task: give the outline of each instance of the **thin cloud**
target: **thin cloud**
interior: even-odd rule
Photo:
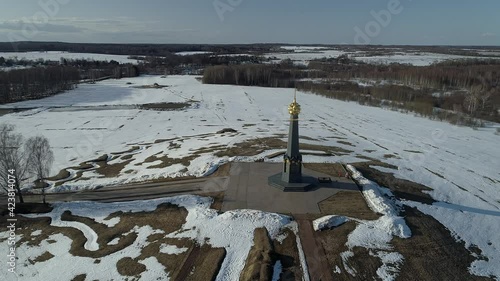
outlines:
[[[32,23],[20,20],[18,21],[10,21],[0,22],[0,29],[10,31],[17,31],[30,30],[31,26],[35,26],[38,31],[48,32],[53,33],[72,33],[81,32],[86,29],[72,25],[57,24],[45,23]]]
[[[480,36],[485,37],[495,37],[496,35],[496,34],[489,32],[485,32],[487,33],[484,33]]]

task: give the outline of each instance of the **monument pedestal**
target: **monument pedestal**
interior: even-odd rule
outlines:
[[[309,181],[309,177],[302,177],[302,182],[286,182],[282,180],[282,173],[278,173],[268,178],[268,184],[273,187],[277,188],[285,192],[304,192],[308,191],[315,186],[315,185],[314,181],[310,180]]]

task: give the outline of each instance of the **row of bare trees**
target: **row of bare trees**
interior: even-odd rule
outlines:
[[[283,64],[277,64],[273,65],[263,64],[226,65],[221,65],[209,67],[204,70],[203,79],[203,83],[208,84],[227,84],[253,86],[276,87],[295,87],[296,80],[310,77],[315,72],[307,72],[292,65],[285,63]]]
[[[446,62],[423,67],[396,64],[386,65],[373,65],[361,63],[350,59],[346,56],[312,61],[305,70],[286,61],[276,65],[230,65],[209,67],[204,70],[203,82],[209,84],[227,84],[274,87],[295,87],[326,96],[347,100],[357,101],[373,105],[382,104],[391,104],[401,109],[413,111],[424,115],[431,116],[436,112],[443,110],[500,123],[500,61],[490,60],[470,60]],[[361,79],[388,82],[367,86],[361,86],[355,81]]]
[[[49,66],[47,67],[38,67],[7,71],[0,71],[0,103],[7,103],[31,99],[35,99],[53,95],[63,91],[73,89],[80,80],[79,70],[73,67],[61,66]]]
[[[45,191],[46,185],[45,180],[48,176],[54,159],[53,153],[48,140],[43,136],[38,136],[32,137],[24,141],[23,136],[15,131],[15,126],[10,124],[0,124],[0,187],[3,192],[10,192],[12,185],[9,186],[9,175],[14,176],[16,180],[13,185],[13,187],[20,203],[25,203],[22,195],[21,184],[34,176],[37,184],[42,189],[42,199],[44,204],[46,203],[45,196]]]

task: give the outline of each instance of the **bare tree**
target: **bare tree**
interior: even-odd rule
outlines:
[[[0,124],[0,186],[5,192],[11,189],[8,183],[9,175],[15,177],[14,188],[20,203],[24,203],[24,202],[21,190],[21,182],[24,181],[28,171],[28,164],[26,152],[22,148],[23,138],[21,134],[15,133],[15,126],[8,124]]]
[[[489,90],[491,91],[485,91],[480,95],[480,99],[482,103],[482,109],[483,111],[488,101],[493,94],[494,93],[494,89]]]
[[[39,183],[42,190],[42,199],[44,204],[46,204],[46,198],[45,193],[46,185],[45,178],[49,175],[54,159],[53,152],[50,146],[49,142],[47,138],[43,136],[36,136],[28,139],[25,145],[25,149],[29,155],[28,166],[29,170],[37,177],[37,182]]]

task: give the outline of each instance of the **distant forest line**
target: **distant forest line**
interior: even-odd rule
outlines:
[[[417,113],[421,115],[442,120],[447,120],[453,123],[477,126],[482,126],[480,119],[496,122],[500,122],[500,60],[469,60],[444,62],[424,67],[398,64],[384,65],[370,65],[351,60],[346,55],[335,59],[314,60],[306,67],[295,66],[290,60],[277,64],[211,66],[204,70],[203,82],[209,84],[220,84],[296,88],[323,96],[375,106],[383,106]],[[359,85],[364,80],[372,81],[373,85]]]
[[[500,60],[475,59],[445,62],[422,67],[401,64],[375,65],[355,61],[344,55],[337,58],[312,60],[307,66],[296,65],[289,59],[273,65],[259,54],[276,51],[280,44],[227,45],[141,44],[80,44],[49,42],[23,42],[19,43],[0,43],[0,51],[26,51],[60,51],[126,55],[141,62],[137,65],[96,61],[62,59],[58,62],[40,60],[36,61],[14,60],[0,57],[0,67],[21,66],[26,68],[0,72],[0,104],[41,98],[72,89],[82,82],[90,82],[110,78],[133,77],[143,74],[203,74],[203,83],[296,88],[324,96],[376,106],[383,106],[411,112],[460,124],[481,125],[479,119],[500,122]],[[461,55],[474,55],[474,51],[458,47],[419,47],[404,47],[428,52]],[[368,55],[383,55],[394,51],[391,46],[356,46],[356,50],[363,50]],[[184,56],[174,55],[182,51],[203,51],[212,53]],[[373,82],[367,85],[359,85],[364,80]],[[347,49],[354,46],[338,46]],[[226,56],[216,54],[234,54]],[[481,47],[486,50],[491,47]]]

